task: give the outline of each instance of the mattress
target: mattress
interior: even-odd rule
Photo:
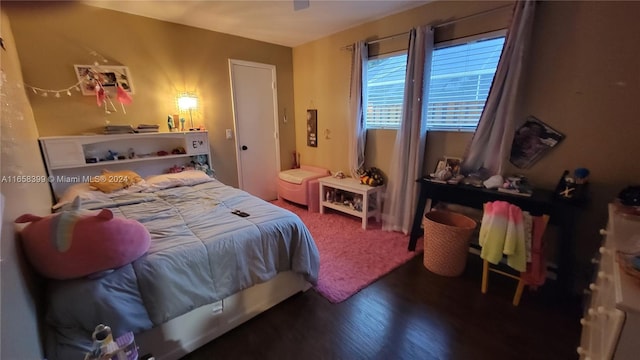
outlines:
[[[91,344],[90,334],[98,323],[109,324],[115,336],[131,331],[135,333],[152,328],[206,304],[213,303],[240,291],[273,278],[280,272],[289,271],[302,275],[311,284],[316,284],[319,267],[319,257],[317,248],[307,228],[295,214],[214,180],[197,185],[170,188],[148,193],[139,193],[88,203],[83,207],[94,208],[109,207],[116,216],[138,220],[149,230],[152,239],[149,251],[139,259],[102,277],[48,282],[47,323],[53,330],[54,338],[48,341],[47,358],[52,359],[70,359],[80,351],[89,351]],[[233,214],[234,209],[249,213],[247,218]]]

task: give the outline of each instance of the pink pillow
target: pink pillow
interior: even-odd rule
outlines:
[[[74,209],[42,217],[30,214],[23,215],[16,219],[16,223],[31,222],[20,233],[27,257],[36,270],[46,277],[60,280],[77,278],[126,265],[146,253],[150,244],[150,234],[142,224],[134,220],[115,218],[110,210],[104,209],[98,212],[79,209],[78,198],[74,203]]]

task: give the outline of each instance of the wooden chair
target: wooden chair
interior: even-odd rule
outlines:
[[[483,259],[482,281],[481,288],[481,292],[486,295],[488,288],[488,279],[489,271],[517,280],[518,282],[515,294],[514,295],[512,303],[514,306],[518,306],[524,289],[525,283],[520,272],[520,276],[516,275],[497,269],[491,267],[489,262]],[[549,219],[549,215],[544,215],[540,218],[542,218],[543,226],[540,226],[543,234]]]

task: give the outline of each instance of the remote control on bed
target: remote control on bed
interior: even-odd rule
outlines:
[[[247,213],[236,209],[237,210],[235,210],[230,213],[237,215],[241,217],[248,217],[250,214]]]

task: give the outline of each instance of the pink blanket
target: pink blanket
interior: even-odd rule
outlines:
[[[520,272],[525,284],[532,286],[539,286],[543,284],[546,278],[546,262],[544,256],[543,234],[546,228],[547,218],[540,216],[532,216],[531,247],[529,255],[525,243],[524,215],[520,208],[505,201],[487,202],[484,207],[484,213],[480,230],[479,242],[482,247],[481,257],[494,264],[498,264],[501,260],[503,255],[507,255],[507,265]]]
[[[486,203],[484,207],[484,212],[479,237],[479,242],[482,247],[481,253],[481,257],[493,264],[498,264],[501,260],[503,255],[507,255],[507,264],[514,269],[521,272],[526,271],[526,257],[525,238],[522,212],[520,208],[507,202],[500,201]]]

